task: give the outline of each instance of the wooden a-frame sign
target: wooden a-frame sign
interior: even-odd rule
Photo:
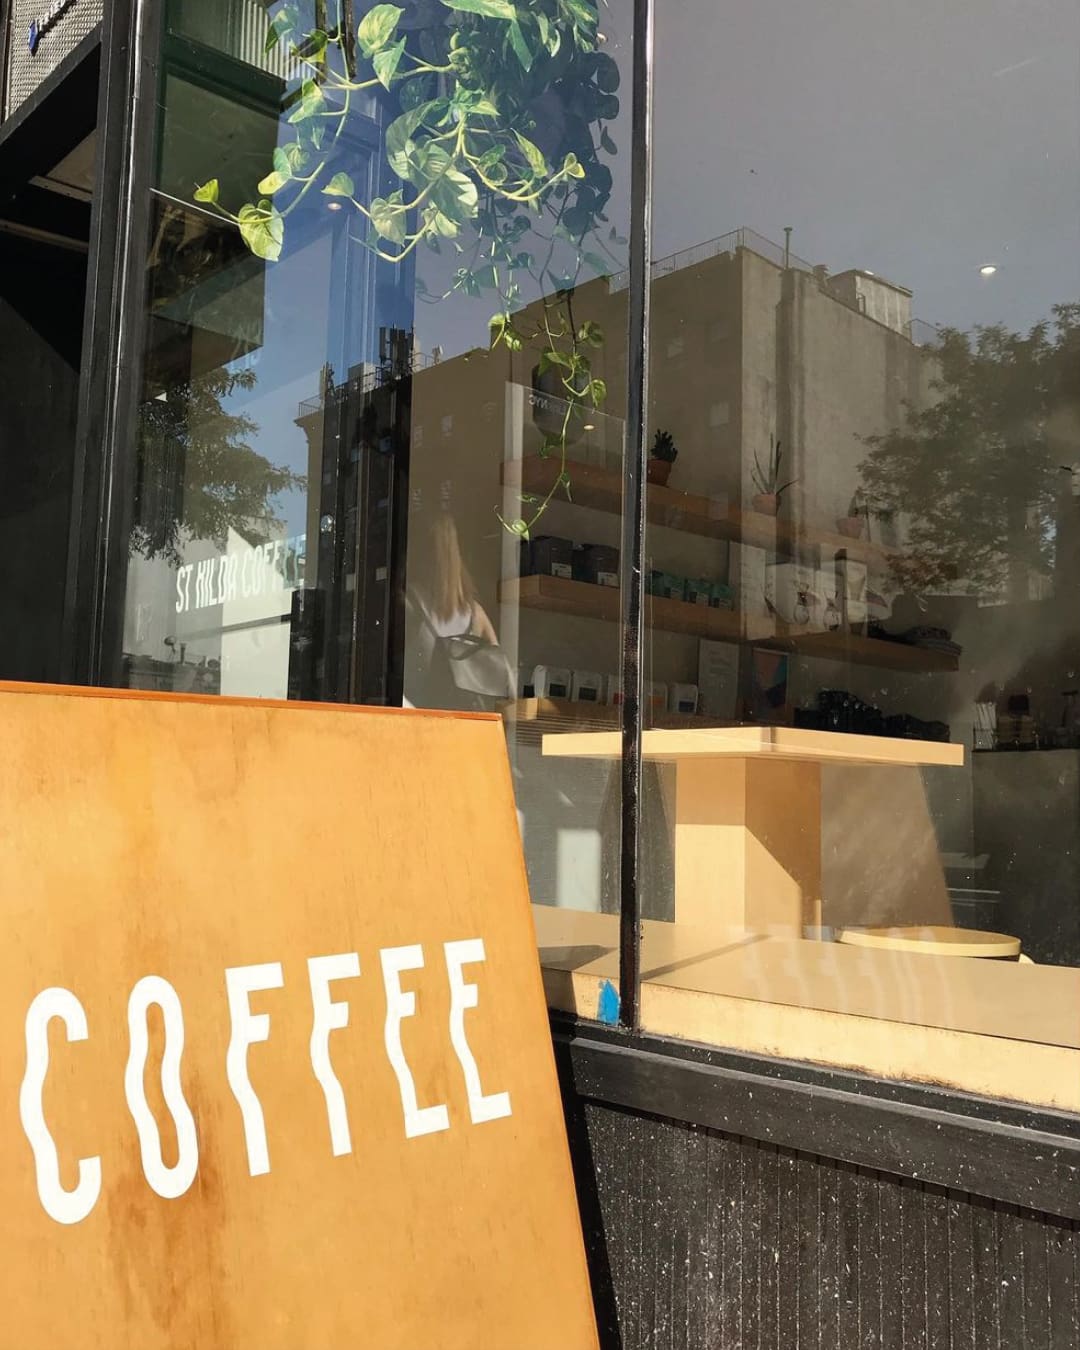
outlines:
[[[2,1350],[98,1350],[299,1350],[357,1345],[375,1350],[594,1350],[596,1334],[501,725],[489,718],[2,686],[0,690],[0,1255],[3,1273]]]

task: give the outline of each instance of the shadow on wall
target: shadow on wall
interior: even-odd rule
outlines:
[[[822,864],[823,920],[827,926],[951,925],[951,907],[936,834],[920,769],[864,766],[825,766],[822,773]]]

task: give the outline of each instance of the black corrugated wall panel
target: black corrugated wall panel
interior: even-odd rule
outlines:
[[[570,1131],[605,1350],[1076,1350],[1080,1345],[1080,1223],[701,1127],[591,1102],[568,1102]]]

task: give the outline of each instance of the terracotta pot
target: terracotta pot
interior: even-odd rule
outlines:
[[[651,484],[663,486],[667,484],[673,466],[672,462],[651,457],[648,461],[647,468],[647,481]]]
[[[862,537],[865,522],[862,516],[839,518],[836,523],[839,533],[849,538],[857,539]]]
[[[775,517],[778,513],[779,499],[776,494],[757,494],[752,497],[752,507],[755,512]]]

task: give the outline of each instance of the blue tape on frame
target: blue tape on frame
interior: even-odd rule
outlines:
[[[597,1019],[602,1023],[609,1025],[615,1025],[619,1022],[620,1008],[620,997],[618,991],[610,981],[606,980],[601,983],[598,1006]]]

